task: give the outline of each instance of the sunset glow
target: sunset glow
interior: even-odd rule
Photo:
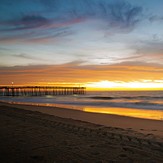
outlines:
[[[94,82],[86,84],[85,86],[91,89],[91,88],[94,89],[101,89],[102,91],[102,89],[106,90],[104,89],[110,90],[108,89],[113,90],[113,89],[116,90],[131,90],[129,89],[134,90],[163,90],[163,81],[158,82],[156,81],[143,82],[139,81],[128,82],[118,81],[113,82],[107,81],[102,81],[98,82]]]
[[[132,89],[137,90],[163,90],[163,23],[163,11],[162,9],[163,1],[159,0],[154,1],[140,0],[136,1],[132,0],[70,0],[64,0],[54,1],[48,0],[36,1],[28,0],[30,1],[23,0],[19,3],[9,0],[6,1],[2,0],[0,10],[0,85],[11,85],[11,81],[16,85],[52,85],[85,86],[90,90],[104,89],[111,90],[128,90]]]

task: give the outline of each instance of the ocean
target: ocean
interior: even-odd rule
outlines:
[[[115,114],[140,118],[152,119],[159,120],[163,120],[163,91],[86,91],[88,92],[84,95],[69,95],[63,96],[65,95],[51,96],[41,96],[17,97],[9,97],[11,96],[5,97],[1,96],[0,101],[3,101],[13,103],[18,103],[35,105],[50,106],[57,106],[65,108],[80,110],[88,112],[104,113],[111,114]]]

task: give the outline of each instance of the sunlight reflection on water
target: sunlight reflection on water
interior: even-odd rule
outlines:
[[[83,110],[83,111],[88,112],[101,113],[110,114],[114,114],[118,115],[134,117],[139,118],[151,119],[158,120],[163,120],[163,111],[161,110],[149,110],[137,109],[131,108],[133,109],[127,108],[123,108],[111,107],[107,108],[97,107],[85,107]]]

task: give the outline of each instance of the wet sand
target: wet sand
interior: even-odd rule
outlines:
[[[6,163],[27,162],[33,163],[40,162],[46,163],[63,162],[136,162],[163,162],[163,121],[151,120],[112,115],[92,113],[58,108],[46,107],[18,105],[0,103],[0,162]]]

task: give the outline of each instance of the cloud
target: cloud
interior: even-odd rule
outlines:
[[[136,50],[136,54],[140,56],[140,57],[136,59],[138,60],[145,60],[147,62],[155,62],[160,64],[161,63],[162,65],[163,57],[163,46],[162,48],[163,43],[162,39],[161,39],[156,35],[155,34],[151,40],[145,40],[137,42],[137,44],[133,45],[131,45],[131,49],[132,48]]]
[[[44,44],[60,42],[65,42],[67,37],[69,40],[74,39],[81,39],[88,30],[88,34],[93,35],[94,39],[99,39],[96,35],[97,31],[101,31],[106,38],[109,34],[113,35],[119,33],[127,33],[132,31],[137,23],[141,20],[142,7],[137,6],[133,5],[126,1],[116,0],[117,1],[109,0],[49,0],[29,1],[29,3],[23,0],[19,4],[19,6],[15,6],[17,5],[11,1],[13,10],[13,16],[11,15],[10,19],[2,20],[0,22],[0,36],[1,34],[0,42],[6,44],[26,43],[33,44]],[[10,8],[9,4],[5,3],[3,4]],[[33,11],[34,5],[36,9],[35,14]],[[23,11],[19,10],[22,6]],[[83,39],[78,41],[83,42]]]
[[[163,21],[163,16],[154,15],[150,17],[149,20],[149,21],[153,23],[154,22],[160,21],[159,22]]]
[[[65,22],[72,22],[72,20],[78,20],[82,18],[91,19],[102,19],[109,23],[107,24],[110,26],[116,27],[118,26],[122,28],[132,28],[135,24],[139,22],[142,10],[142,7],[134,6],[129,3],[128,2],[119,0],[115,1],[109,0],[110,1],[102,0],[77,0],[79,1],[73,0],[61,0],[53,1],[49,0],[45,2],[44,0],[40,1],[45,9],[47,5],[51,9],[49,14],[51,19],[48,18],[48,16],[41,16],[44,15],[47,15],[48,11],[45,10],[42,14],[43,15],[40,15],[40,13],[33,15],[29,14],[29,12],[22,15],[24,15],[18,20],[13,20],[6,22],[6,25],[9,24],[14,27],[8,29],[12,30],[19,30],[35,28],[45,25],[49,24],[52,20],[55,24],[61,20]],[[74,24],[79,22],[73,21],[73,22]],[[38,6],[40,5],[35,2]]]
[[[91,0],[81,0],[75,1],[77,0],[71,0],[71,2],[66,0],[61,0],[59,1],[55,1],[55,7],[59,8],[58,10],[59,14],[61,11],[62,13],[59,17],[63,14],[67,16],[65,16],[61,17],[67,19],[74,18],[78,18],[97,19],[101,19],[107,22],[108,22],[108,27],[113,27],[128,28],[132,28],[142,19],[141,14],[142,16],[142,7],[138,6],[131,5],[129,2],[125,1],[117,0],[118,1],[106,0],[95,0],[97,1]],[[65,4],[69,3],[69,7],[65,7]]]
[[[122,28],[132,28],[141,20],[140,15],[141,17],[142,7],[132,6],[131,4],[127,3],[124,1],[122,3],[122,1],[119,3],[117,3],[109,5],[108,8],[110,14],[106,15],[111,19],[109,20],[111,25],[114,26],[118,26]]]
[[[42,16],[36,15],[38,16],[32,15],[28,15],[23,17],[22,17],[20,21],[16,23],[18,24],[15,25],[20,25],[21,27],[21,25],[25,27],[23,28],[34,28],[39,26],[43,26],[44,25],[49,24],[49,20]]]
[[[4,28],[1,28],[1,31],[8,31],[23,30],[31,29],[40,27],[46,25],[50,23],[50,22],[51,21],[46,18],[42,16],[38,15],[26,15],[22,17],[18,20],[16,20],[18,19],[5,22],[2,22],[0,25],[4,26]]]
[[[163,67],[157,65],[153,65],[147,64],[149,65],[144,66],[143,62],[138,64],[136,61],[134,66],[134,63],[124,63],[112,65],[103,65],[99,66],[95,65],[89,65],[85,66],[80,63],[81,62],[77,63],[70,63],[59,65],[51,65],[25,66],[7,67],[9,68],[0,67],[0,72],[1,84],[11,84],[11,81],[14,81],[15,84],[27,84],[31,83],[35,84],[44,83],[44,84],[51,83],[72,83],[72,81],[75,83],[84,83],[100,81],[104,80],[113,81],[120,81],[125,82],[145,80],[161,80],[162,78],[161,74],[163,73]]]
[[[4,47],[0,47],[0,51],[11,51],[11,49],[9,48]]]
[[[2,34],[0,40],[0,42],[5,43],[13,43],[17,42],[36,43],[44,43],[52,41],[56,42],[55,41],[55,39],[66,37],[66,36],[71,35],[74,33],[70,28],[73,24],[75,24],[79,23],[83,21],[83,19],[79,19],[63,20],[65,21],[59,20],[54,20],[50,19],[40,16],[30,16],[26,15],[28,16],[23,16],[22,18],[18,20],[14,20],[0,24],[0,26],[7,27],[5,28],[0,28],[0,33]]]
[[[25,59],[36,60],[45,61],[45,59],[41,59],[39,55],[39,57],[31,56],[32,55],[21,53],[23,54],[18,54],[12,55],[13,57]]]

